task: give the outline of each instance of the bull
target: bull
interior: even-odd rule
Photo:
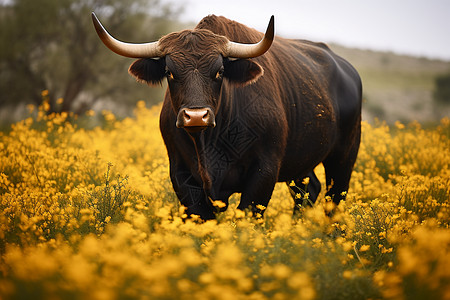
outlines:
[[[272,15],[265,34],[224,17],[211,15],[202,19],[194,29],[171,33],[154,42],[139,44],[125,43],[110,36],[93,12],[92,17],[98,36],[108,48],[119,55],[138,59],[129,67],[129,73],[140,81],[153,86],[167,80],[168,85],[160,115],[160,130],[168,153],[172,185],[180,201],[187,209],[187,215],[198,215],[205,220],[215,218],[215,214],[228,208],[228,198],[234,193],[241,193],[238,209],[250,209],[256,215],[262,215],[272,195],[276,182],[291,182],[292,195],[308,193],[311,203],[315,202],[322,187],[313,169],[322,162],[326,174],[327,198],[337,204],[345,198],[360,142],[362,85],[357,71],[345,60],[333,52],[324,44],[278,37],[274,41],[274,19]],[[294,197],[296,210],[300,204],[298,197]]]

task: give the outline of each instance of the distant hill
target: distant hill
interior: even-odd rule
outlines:
[[[423,123],[435,123],[445,116],[450,117],[450,106],[445,107],[436,105],[433,100],[434,80],[437,75],[450,72],[450,62],[395,54],[391,52],[381,52],[348,48],[337,45],[331,43],[330,48],[353,64],[360,74],[363,82],[364,95],[363,110],[363,119],[371,121],[375,118],[392,123],[398,120],[405,122],[416,120]]]

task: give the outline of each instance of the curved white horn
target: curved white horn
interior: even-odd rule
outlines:
[[[153,58],[164,56],[159,46],[158,41],[149,43],[136,44],[132,43],[126,43],[118,40],[111,36],[106,30],[100,22],[96,16],[94,12],[92,12],[92,18],[96,31],[98,35],[102,41],[109,49],[118,54],[126,57],[135,58]]]
[[[233,42],[229,41],[226,56],[236,58],[251,58],[259,56],[265,53],[270,47],[273,41],[274,37],[274,16],[272,15],[265,34],[262,40],[255,44],[245,44]]]

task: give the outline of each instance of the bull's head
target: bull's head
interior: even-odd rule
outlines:
[[[274,37],[274,20],[273,15],[263,38],[258,44],[243,44],[230,41],[225,37],[204,29],[186,30],[169,34],[163,37],[159,41],[141,44],[132,44],[119,41],[110,35],[98,20],[93,12],[92,17],[96,31],[103,42],[110,50],[122,56],[139,59],[130,66],[129,72],[139,80],[151,84],[158,84],[165,78],[167,78],[172,106],[177,117],[176,126],[192,132],[215,126],[215,115],[219,107],[221,89],[224,78],[231,83],[242,86],[256,81],[263,73],[262,66],[249,59],[262,55],[270,48]]]

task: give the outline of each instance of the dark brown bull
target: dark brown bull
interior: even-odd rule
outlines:
[[[309,197],[314,203],[320,191],[320,183],[312,170],[322,162],[326,172],[327,195],[337,204],[345,198],[360,142],[361,104],[362,87],[358,73],[348,62],[335,54],[325,45],[302,40],[289,40],[277,37],[273,44],[274,24],[272,17],[265,35],[236,22],[212,15],[204,18],[194,29],[168,34],[156,42],[144,44],[129,44],[118,41],[109,35],[93,14],[94,26],[105,45],[118,54],[139,59],[130,66],[129,72],[139,80],[151,84],[157,84],[167,77],[168,86],[160,117],[160,127],[170,159],[170,174],[174,189],[182,204],[187,207],[187,213],[200,215],[204,219],[213,219],[217,210],[211,202],[221,200],[227,208],[229,195],[242,192],[239,209],[251,208],[254,213],[263,213],[263,208],[268,206],[276,181],[295,181],[294,194],[303,190],[309,192]],[[301,184],[305,177],[311,178],[308,185]]]

